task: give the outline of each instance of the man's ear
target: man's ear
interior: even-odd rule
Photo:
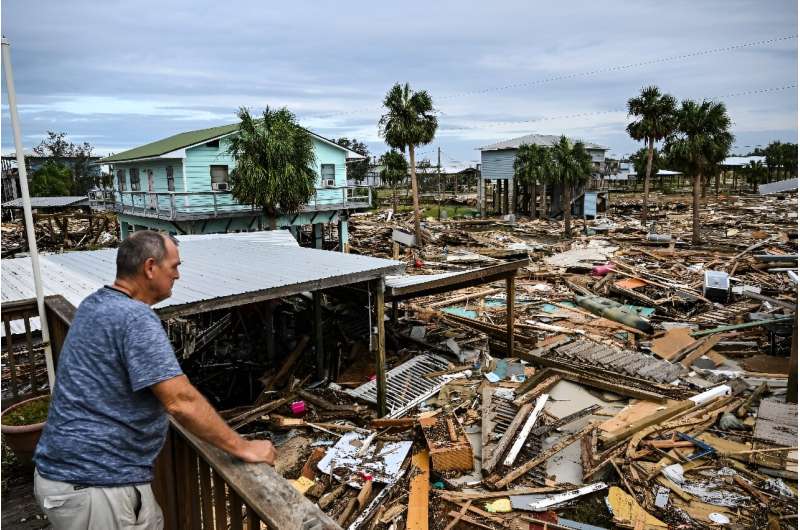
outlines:
[[[154,268],[156,263],[154,258],[151,257],[146,259],[143,265],[143,271],[145,275],[148,280],[152,280],[154,276]]]

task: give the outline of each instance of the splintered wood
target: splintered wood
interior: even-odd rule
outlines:
[[[473,457],[473,452],[470,442],[458,420],[452,413],[448,413],[420,419],[419,423],[422,429],[429,449],[434,471],[449,471],[460,470],[465,471],[472,470],[474,466]]]

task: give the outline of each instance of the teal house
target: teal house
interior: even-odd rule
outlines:
[[[322,248],[323,228],[327,223],[337,223],[341,251],[347,251],[347,225],[349,212],[370,207],[371,189],[347,186],[346,163],[362,156],[309,131],[315,150],[317,177],[315,193],[307,204],[296,213],[268,219],[261,209],[237,202],[233,197],[229,177],[236,163],[228,151],[231,137],[238,133],[239,123],[212,128],[185,132],[101,159],[97,163],[111,165],[114,182],[112,190],[95,190],[90,193],[90,206],[97,210],[112,210],[118,214],[122,239],[135,230],[159,230],[175,234],[203,234],[250,231],[273,228],[288,228],[297,234],[301,226],[311,225],[315,247]]]

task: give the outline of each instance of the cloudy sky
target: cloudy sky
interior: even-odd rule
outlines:
[[[735,123],[736,153],[773,140],[797,141],[797,4],[796,0],[746,1],[597,2],[463,1],[348,2],[164,1],[2,0],[2,34],[9,38],[25,147],[34,147],[48,130],[65,131],[73,142],[89,141],[100,154],[116,152],[183,131],[235,122],[237,107],[287,106],[303,125],[327,137],[351,136],[366,141],[374,155],[387,150],[377,132],[383,96],[394,82],[409,82],[414,89],[428,90],[439,113],[440,127],[433,143],[419,150],[435,163],[436,147],[441,147],[443,165],[476,164],[479,146],[530,133],[564,134],[609,146],[613,154],[624,155],[639,147],[625,135],[625,101],[650,83],[680,98],[718,98],[725,102]],[[2,151],[14,150],[3,77]]]

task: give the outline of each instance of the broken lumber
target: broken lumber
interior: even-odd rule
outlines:
[[[549,394],[542,394],[537,400],[533,409],[522,428],[504,461],[504,466],[512,466],[523,445],[527,439],[533,426],[537,420],[549,397]]]
[[[685,400],[665,407],[648,416],[629,424],[625,427],[616,431],[608,433],[602,433],[600,437],[601,441],[604,445],[610,445],[627,438],[637,432],[643,429],[670,419],[685,411],[695,407],[695,403],[690,400]]]
[[[310,339],[308,335],[302,335],[299,339],[295,348],[288,356],[278,372],[271,377],[262,376],[261,380],[264,386],[263,392],[259,397],[256,403],[261,404],[267,391],[272,390],[273,386],[279,382],[287,381],[289,373],[295,366],[300,357],[303,353]]]
[[[506,449],[512,441],[517,431],[528,416],[533,408],[533,404],[526,404],[518,410],[514,418],[493,451],[491,457],[487,460],[482,469],[483,473],[488,475],[494,470]]]
[[[548,390],[558,382],[561,380],[561,375],[556,374],[549,377],[540,383],[533,389],[515,398],[514,403],[515,405],[520,406],[531,401],[538,398],[540,394]]]
[[[409,530],[428,530],[428,514],[430,483],[430,454],[426,449],[412,455],[411,464],[412,472],[409,489],[408,506],[408,510],[406,526]]]
[[[447,414],[438,414],[432,417],[420,418],[419,422],[426,440],[432,461],[434,470],[439,471],[459,470],[470,471],[474,468],[473,453],[470,442],[462,426],[451,412]],[[455,441],[451,440],[449,435],[448,420],[452,421],[453,430],[456,437]]]
[[[500,488],[504,487],[547,460],[588,433],[595,428],[595,424],[589,424],[582,429],[563,438],[550,448],[541,452],[540,454],[516,468],[508,472],[505,477],[494,483],[495,488]]]

